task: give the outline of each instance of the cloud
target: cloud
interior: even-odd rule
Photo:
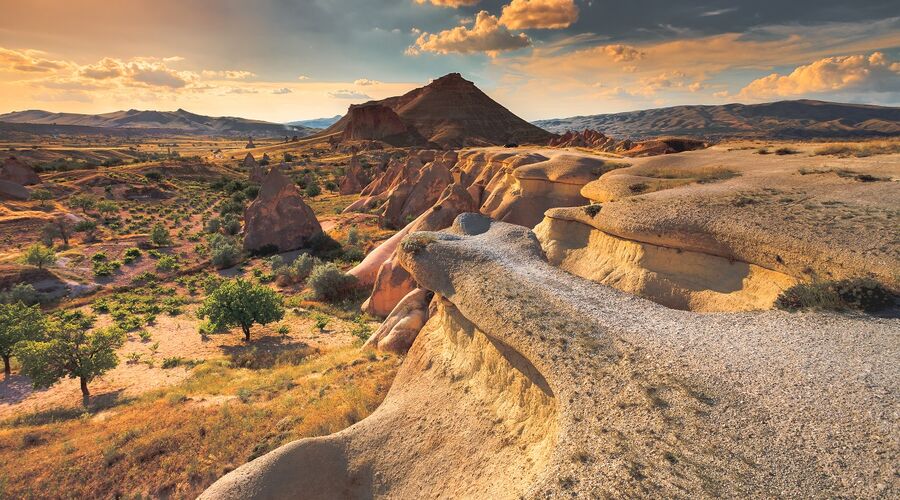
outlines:
[[[124,65],[121,61],[111,58],[105,58],[94,64],[85,66],[80,69],[79,74],[85,77],[93,79],[100,80],[119,77],[123,75],[125,70]]]
[[[614,45],[607,45],[602,49],[606,54],[616,62],[629,62],[634,61],[643,57],[644,53],[632,46],[620,44],[616,44]]]
[[[463,6],[473,6],[479,3],[481,0],[415,0],[419,5],[430,3],[433,5],[441,7],[456,8]]]
[[[738,10],[738,7],[733,7],[731,8],[725,8],[707,11],[701,13],[700,16],[703,17],[708,17],[717,16],[728,13]]]
[[[568,27],[578,20],[579,11],[573,0],[513,0],[510,4],[503,7],[500,19],[500,23],[511,29],[560,29]]]
[[[0,69],[5,69],[14,71],[36,73],[48,72],[61,69],[66,67],[66,63],[61,61],[54,61],[43,57],[44,52],[32,50],[17,51],[0,47]]]
[[[203,70],[202,75],[207,78],[222,78],[232,80],[241,80],[258,76],[254,73],[249,71],[237,70],[223,70],[219,71],[207,70]]]
[[[297,79],[302,81],[304,80],[308,80],[311,78],[305,75],[299,75]]]
[[[281,95],[292,93],[292,89],[285,87],[281,87],[283,88],[279,88],[272,91],[272,94]]]
[[[259,92],[255,89],[240,87],[235,87],[227,90],[227,94],[239,95],[256,94]]]
[[[354,81],[354,85],[361,86],[367,86],[380,85],[382,82],[375,80],[368,79],[362,78],[364,79],[358,79]]]
[[[874,52],[870,55],[854,55],[823,58],[806,65],[799,66],[786,76],[776,73],[754,80],[738,92],[741,97],[756,99],[799,95],[811,93],[832,92],[850,89],[872,90],[879,91],[900,90],[900,63],[888,61],[882,52]]]
[[[366,94],[354,90],[344,89],[338,89],[340,90],[330,91],[326,94],[331,98],[340,99],[367,100],[371,100],[372,98]]]
[[[407,49],[407,54],[415,55],[421,52],[429,52],[441,54],[455,53],[466,54],[483,52],[493,56],[499,52],[520,49],[531,45],[531,41],[526,34],[514,34],[499,24],[497,17],[481,10],[477,15],[473,26],[469,28],[464,25],[435,34],[425,32],[421,34],[413,45]]]

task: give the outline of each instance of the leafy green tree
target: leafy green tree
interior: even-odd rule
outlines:
[[[52,193],[48,190],[44,189],[35,189],[31,191],[31,198],[40,202],[39,205],[41,207],[46,207],[46,201],[51,200],[53,197]]]
[[[56,261],[56,255],[53,249],[40,243],[35,243],[26,250],[22,260],[27,264],[35,266],[41,269],[46,266],[54,264]]]
[[[317,183],[313,181],[306,186],[305,191],[306,196],[311,198],[317,196],[321,194],[321,189]]]
[[[266,324],[280,320],[284,317],[284,309],[281,296],[268,287],[243,280],[238,278],[224,283],[207,297],[198,312],[199,318],[208,318],[210,322],[217,327],[241,326],[246,341],[250,341],[250,329],[253,324]]]
[[[95,318],[79,311],[58,313],[49,318],[45,338],[41,340],[24,341],[17,344],[14,354],[22,363],[22,372],[32,379],[34,387],[50,387],[64,377],[79,379],[84,405],[89,403],[90,393],[87,385],[97,377],[117,366],[118,358],[115,351],[125,343],[126,335],[119,327],[110,327],[91,331]]]
[[[208,243],[211,261],[214,267],[218,269],[222,269],[230,267],[236,264],[240,259],[241,250],[233,240],[219,233],[214,233],[208,237]]]
[[[92,198],[88,196],[84,195],[75,195],[69,198],[69,205],[75,208],[81,209],[83,213],[87,213],[88,210],[92,209],[96,205],[96,201]]]
[[[32,340],[41,340],[46,330],[46,319],[37,305],[28,307],[20,301],[13,304],[0,304],[0,356],[3,360],[5,378],[9,378],[11,371],[10,360],[13,354],[14,347],[20,342]]]
[[[118,206],[115,202],[108,200],[103,200],[98,203],[96,208],[99,213],[105,217],[108,217],[109,215],[118,211]]]
[[[71,222],[65,216],[60,216],[45,224],[42,229],[42,238],[47,246],[52,246],[55,239],[62,239],[64,246],[68,247],[70,234],[73,228]],[[85,223],[89,221],[83,221],[78,223],[80,224]]]
[[[167,228],[161,223],[156,223],[152,228],[150,234],[150,240],[154,245],[159,246],[166,246],[172,243],[171,237]]]

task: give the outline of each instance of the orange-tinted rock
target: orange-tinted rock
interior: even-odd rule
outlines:
[[[360,163],[358,156],[354,153],[350,161],[345,175],[341,181],[339,189],[340,194],[345,195],[361,192],[364,186],[368,183],[368,179]]]
[[[502,145],[510,142],[540,144],[546,144],[554,135],[523,120],[486,95],[473,84],[457,73],[451,73],[435,80],[428,85],[411,91],[406,94],[351,107],[343,118],[327,129],[325,133],[343,132],[344,140],[380,140],[396,146],[434,144],[443,148],[486,145]]]
[[[26,164],[14,157],[8,157],[0,167],[0,180],[5,180],[23,186],[40,184],[41,180],[34,170]]]
[[[433,293],[427,290],[416,288],[404,296],[390,312],[388,316],[376,332],[375,331],[363,346],[404,355],[409,349],[429,316],[428,312]]]
[[[303,247],[311,237],[321,232],[321,227],[312,209],[304,203],[296,185],[278,169],[272,169],[262,183],[258,197],[246,210],[244,218],[245,235],[244,240],[244,250],[255,250],[268,246],[274,246],[280,251],[287,251]]]

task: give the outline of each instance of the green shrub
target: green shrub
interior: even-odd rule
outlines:
[[[41,294],[35,290],[33,285],[25,283],[17,283],[7,290],[0,292],[0,303],[9,304],[14,304],[20,302],[30,306],[41,302]]]
[[[342,271],[333,263],[321,264],[313,268],[307,281],[309,286],[312,290],[316,299],[331,302],[337,302],[349,296],[354,289],[357,283],[357,278]]]
[[[172,243],[171,237],[167,228],[161,223],[156,223],[152,228],[150,234],[150,242],[159,247],[171,245]]]
[[[240,259],[240,250],[236,242],[229,238],[218,233],[208,236],[209,255],[213,266],[219,269],[222,269],[234,266]]]
[[[415,233],[404,238],[401,243],[401,249],[405,252],[414,255],[427,247],[427,245],[436,241],[435,237],[427,234]]]
[[[180,265],[176,257],[172,255],[163,255],[157,262],[156,266],[156,270],[160,272],[170,272],[174,271],[180,267]]]
[[[798,284],[784,291],[776,300],[775,304],[778,308],[791,311],[806,309],[816,309],[840,311],[845,310],[858,310],[866,312],[874,312],[885,308],[894,303],[894,295],[881,284],[870,278],[856,278],[836,281],[826,281]]]
[[[127,249],[124,253],[123,258],[123,262],[126,264],[130,264],[134,262],[141,257],[142,253],[140,249],[135,247]]]

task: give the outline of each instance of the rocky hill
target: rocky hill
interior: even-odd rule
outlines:
[[[287,125],[233,117],[212,117],[191,113],[182,109],[173,112],[131,109],[131,110],[92,115],[73,113],[56,113],[40,110],[28,110],[0,115],[0,122],[20,124],[88,127],[98,129],[105,129],[151,131],[166,131],[182,133],[210,135],[262,136],[309,135],[315,131],[311,128],[297,125]]]
[[[500,145],[512,142],[542,144],[548,142],[553,135],[523,120],[492,99],[458,73],[451,73],[435,80],[428,85],[411,91],[404,95],[352,106],[344,117],[324,132],[328,134],[341,132],[344,140],[376,140],[397,146],[421,146],[428,145],[446,148],[480,145]]]
[[[674,135],[709,138],[735,137],[777,139],[799,139],[847,137],[883,137],[900,135],[900,108],[827,102],[810,100],[796,100],[750,105],[741,104],[680,106],[620,113],[542,120],[533,123],[553,133],[594,129],[620,139],[636,139]]]

